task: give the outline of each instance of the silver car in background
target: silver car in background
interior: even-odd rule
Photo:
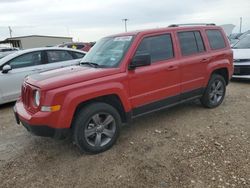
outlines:
[[[19,97],[21,90],[21,86],[25,76],[43,71],[69,66],[79,64],[80,60],[85,56],[86,52],[81,51],[77,50],[71,49],[49,47],[47,48],[37,48],[25,50],[21,50],[14,53],[8,55],[0,59],[0,104],[2,104],[14,101]]]

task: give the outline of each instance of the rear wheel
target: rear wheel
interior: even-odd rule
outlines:
[[[110,105],[105,103],[95,103],[88,105],[79,111],[77,115],[73,125],[74,129],[74,140],[78,147],[83,151],[93,153],[99,153],[107,150],[114,145],[119,135],[120,130],[121,120],[120,116],[116,109]]]
[[[226,90],[226,84],[225,80],[222,76],[217,74],[213,74],[211,77],[207,87],[201,99],[201,103],[204,104],[202,105],[208,108],[214,108],[218,106],[222,103],[225,96]]]

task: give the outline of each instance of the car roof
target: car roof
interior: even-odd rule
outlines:
[[[0,60],[0,66],[1,66],[8,61],[14,58],[27,53],[39,51],[50,50],[64,50],[76,52],[85,54],[88,53],[80,50],[78,50],[69,48],[55,47],[43,47],[39,48],[34,48],[22,50],[17,51],[6,56],[1,59]]]
[[[70,48],[55,47],[41,47],[39,48],[34,48],[22,50],[19,51],[25,53],[30,52],[37,51],[52,50],[65,50],[78,52],[83,53],[87,53],[83,51]]]
[[[207,29],[217,29],[221,30],[222,28],[218,26],[211,25],[203,26],[198,25],[192,26],[174,26],[174,25],[171,27],[158,28],[150,29],[140,30],[128,32],[116,34],[115,35],[111,35],[108,37],[112,37],[127,36],[134,36],[140,34],[149,34],[158,33],[166,31],[166,32],[171,31],[178,31],[187,30],[191,30],[198,29],[196,30]]]

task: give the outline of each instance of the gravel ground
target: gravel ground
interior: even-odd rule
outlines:
[[[108,151],[97,155],[81,155],[76,147],[69,140],[56,140],[34,136],[29,133],[21,126],[16,126],[12,111],[13,104],[0,106],[0,187],[108,187],[157,187],[161,188],[174,187],[193,187],[197,188],[210,187],[250,187],[250,113],[250,82],[237,82],[230,83],[225,100],[221,106],[215,109],[205,109],[196,101],[136,119],[130,126],[124,127],[116,145]]]

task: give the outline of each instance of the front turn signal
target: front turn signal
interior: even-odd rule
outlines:
[[[53,112],[58,111],[62,108],[61,107],[60,105],[55,105],[53,106],[42,106],[41,109],[42,112]]]

